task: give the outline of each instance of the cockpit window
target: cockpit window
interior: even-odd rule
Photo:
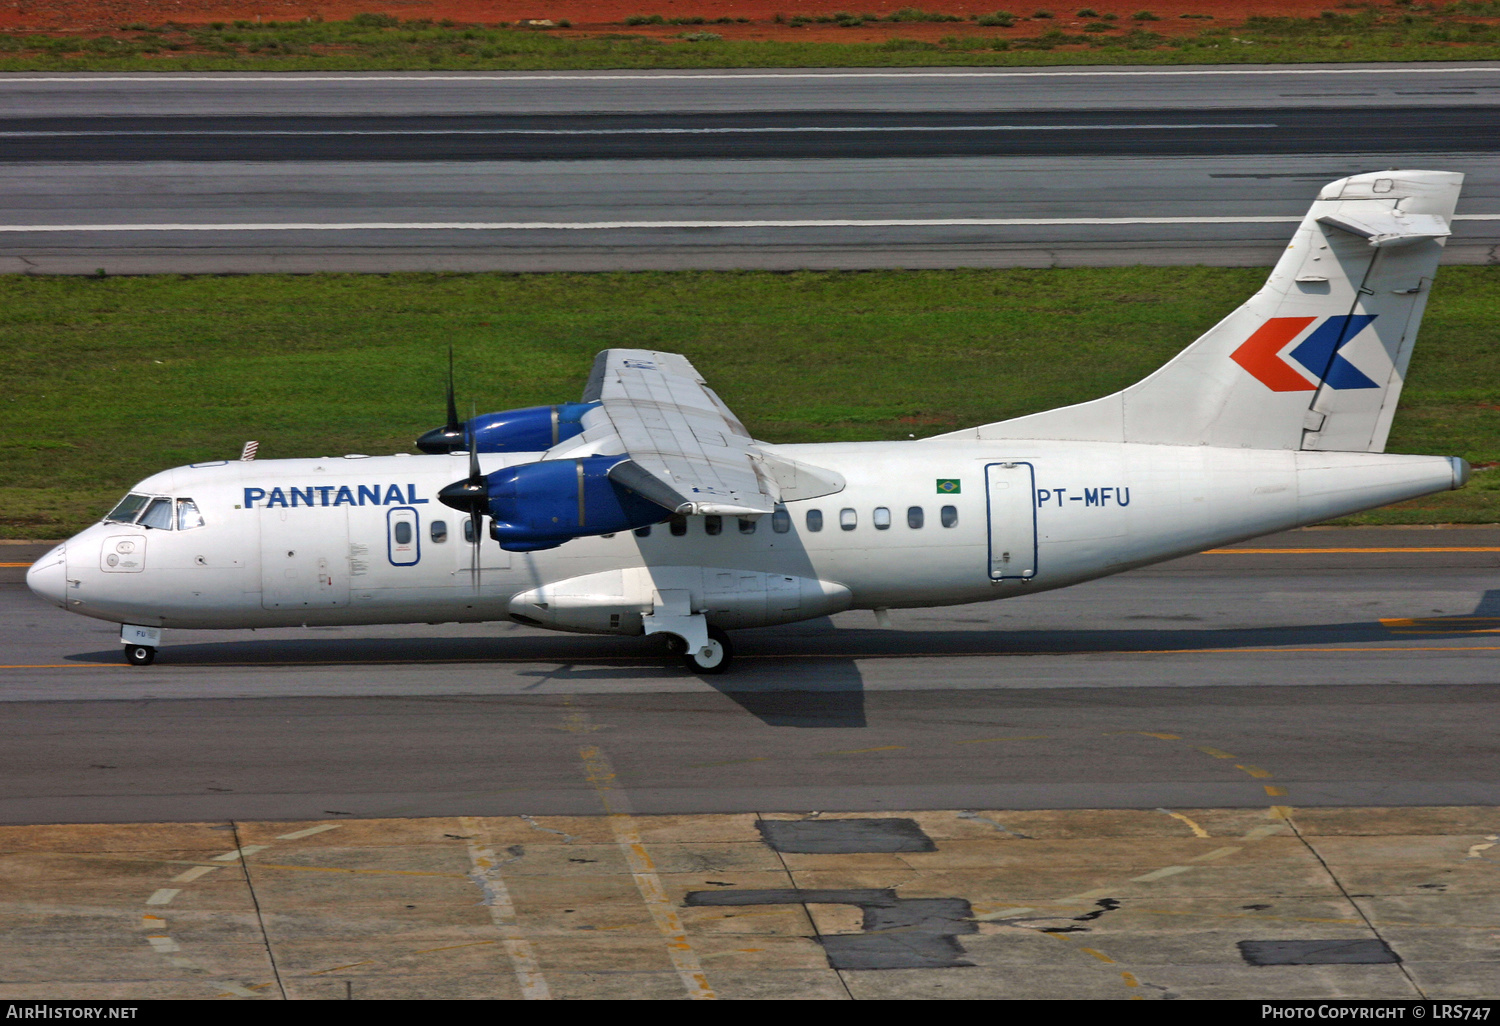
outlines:
[[[138,525],[143,527],[164,530],[171,530],[173,525],[173,503],[171,499],[165,498],[156,498],[151,500],[145,511],[137,521]]]
[[[178,498],[177,503],[177,530],[188,530],[204,526],[204,521],[196,504],[191,498]]]
[[[148,501],[148,496],[131,492],[103,519],[123,523],[134,523],[138,514]]]

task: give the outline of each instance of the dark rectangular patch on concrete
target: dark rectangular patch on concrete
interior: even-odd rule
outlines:
[[[957,898],[898,898],[893,889],[781,889],[702,891],[687,892],[686,906],[722,906],[780,904],[849,904],[862,909],[862,933],[819,935],[818,940],[823,946],[830,966],[835,969],[866,970],[972,967],[973,963],[961,959],[966,952],[956,937],[979,932],[968,900]]]
[[[757,826],[768,845],[778,852],[832,854],[910,852],[928,852],[937,850],[936,846],[915,820],[907,818],[877,818],[871,819],[783,820],[758,820]]]
[[[1247,963],[1258,966],[1281,965],[1384,964],[1400,963],[1401,959],[1382,939],[1344,939],[1340,940],[1249,940],[1237,942],[1242,956]]]

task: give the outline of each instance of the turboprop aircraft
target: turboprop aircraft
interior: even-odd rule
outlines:
[[[698,673],[722,672],[733,655],[727,630],[787,623],[855,608],[876,610],[977,602],[1059,588],[1221,545],[1464,485],[1470,470],[1461,458],[1383,453],[1420,321],[1463,179],[1456,172],[1388,171],[1336,180],[1321,191],[1261,290],[1153,375],[1108,397],[917,441],[776,445],[754,440],[683,355],[618,348],[599,353],[580,402],[457,420],[450,381],[448,423],[419,440],[425,455],[209,462],[168,470],[143,480],[100,522],[55,548],[27,572],[32,591],[69,611],[120,623],[128,663],[152,663],[163,629],[508,620],[568,632],[664,636]]]

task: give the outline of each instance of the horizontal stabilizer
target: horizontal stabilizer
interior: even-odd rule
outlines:
[[[1318,222],[1366,239],[1371,247],[1399,245],[1427,239],[1446,238],[1452,233],[1448,222],[1442,216],[1417,214],[1403,216],[1398,212],[1356,210],[1341,210],[1318,217]]]

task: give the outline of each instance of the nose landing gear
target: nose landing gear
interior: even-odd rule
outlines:
[[[124,646],[125,661],[131,666],[143,666],[150,665],[154,662],[161,637],[161,628],[126,624],[122,624],[120,639]]]
[[[154,646],[142,645],[127,645],[124,649],[125,659],[128,664],[135,666],[143,666],[153,664],[157,650]]]

